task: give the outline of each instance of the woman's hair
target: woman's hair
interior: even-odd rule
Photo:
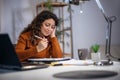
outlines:
[[[41,27],[43,22],[48,19],[53,19],[55,22],[56,27],[58,24],[58,20],[57,16],[53,13],[47,10],[45,10],[43,11],[36,16],[31,23],[32,24],[27,25],[29,26],[23,30],[22,33],[29,32],[31,33],[31,37],[30,40],[33,45],[37,44],[36,41],[37,43],[37,38],[33,37],[36,35],[42,37],[43,36],[41,32]]]

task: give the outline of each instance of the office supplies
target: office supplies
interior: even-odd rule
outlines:
[[[66,58],[68,57],[64,58],[31,58],[27,60],[30,62],[42,62],[49,63],[53,62],[62,61],[70,60],[72,58]]]
[[[42,68],[46,68],[49,66],[43,63],[36,64],[28,63],[29,62],[22,63],[20,62],[16,53],[14,49],[14,46],[13,46],[8,34],[6,33],[2,34],[0,34],[0,68],[10,69],[17,70],[25,70],[36,69],[40,68],[38,69]]]

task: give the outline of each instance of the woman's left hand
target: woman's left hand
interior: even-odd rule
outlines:
[[[56,29],[56,27],[51,34],[50,38],[51,36],[51,38],[57,36],[55,35]]]

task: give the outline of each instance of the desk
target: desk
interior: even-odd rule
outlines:
[[[95,79],[96,80],[120,80],[120,62],[114,62],[114,64],[110,66],[96,66],[92,65],[84,66],[51,66],[47,68],[42,69],[38,69],[25,71],[7,72],[9,73],[1,73],[0,74],[0,80],[78,80],[79,79],[68,79],[58,78],[53,77],[54,74],[67,71],[82,70],[105,70],[114,71],[118,72],[118,75],[112,77],[104,78]],[[1,69],[0,69],[0,72],[3,70]],[[88,79],[84,79],[85,80],[89,80]],[[93,79],[89,79],[90,80],[94,80]],[[83,79],[80,79],[79,80],[83,80]]]

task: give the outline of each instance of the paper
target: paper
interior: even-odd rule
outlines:
[[[69,65],[79,65],[77,66],[82,65],[93,65],[94,62],[91,60],[82,60],[70,59],[72,60],[63,61],[59,61],[58,64]]]
[[[70,60],[72,58],[31,58],[27,60],[30,61],[39,61],[37,62],[42,61],[44,62],[45,61],[49,62],[60,61]]]

